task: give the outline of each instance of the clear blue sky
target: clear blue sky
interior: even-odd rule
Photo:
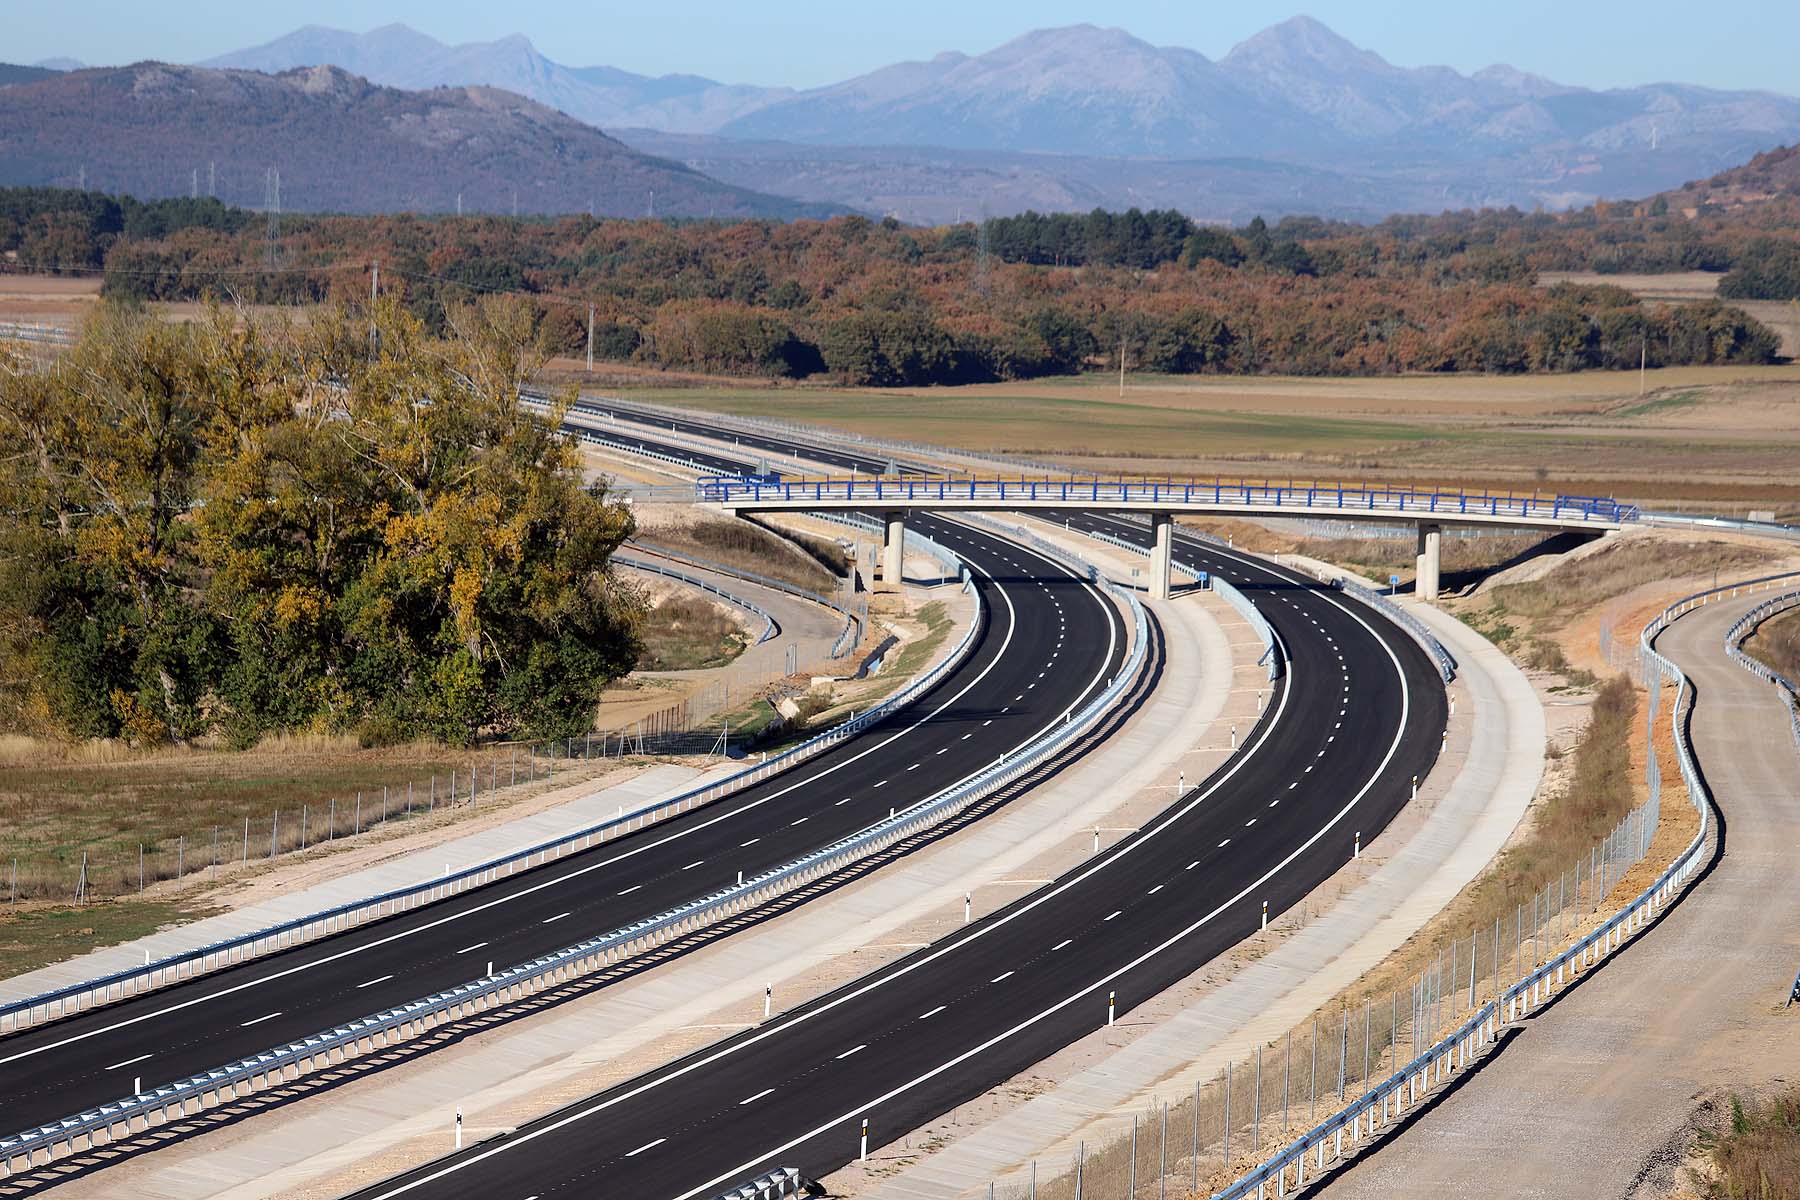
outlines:
[[[684,70],[731,82],[809,86],[832,82],[899,59],[928,57],[941,50],[984,51],[1028,29],[1081,22],[1116,25],[1157,44],[1187,46],[1214,58],[1259,29],[1302,10],[1399,65],[1446,64],[1465,71],[1502,61],[1564,82],[1599,87],[1666,81],[1800,93],[1800,1],[1740,0],[1699,5],[1690,0],[1517,0],[1487,6],[1459,0],[1308,0],[1305,7],[1253,1],[1228,5],[1206,0],[1036,0],[1032,4],[933,0],[875,4],[825,0],[699,0],[670,4],[525,0],[483,5],[397,0],[373,4],[319,0],[300,6],[224,0],[183,0],[178,4],[123,0],[0,0],[7,34],[0,41],[0,61],[27,62],[63,55],[101,66],[147,58],[193,61],[272,39],[305,22],[361,30],[399,20],[447,42],[482,40],[523,32],[548,56],[567,65],[609,65],[650,74]]]

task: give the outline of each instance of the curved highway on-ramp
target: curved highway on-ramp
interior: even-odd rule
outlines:
[[[985,605],[987,621],[970,656],[933,689],[888,720],[798,766],[728,797],[597,847],[423,908],[0,1039],[0,1131],[33,1128],[130,1094],[135,1078],[152,1088],[483,976],[490,962],[501,969],[636,921],[845,837],[1029,743],[1105,686],[1123,663],[1129,631],[1116,606],[1068,570],[1014,543],[954,526]],[[721,470],[742,471],[745,464],[720,458]],[[947,537],[954,528],[940,522],[931,532]]]
[[[358,1197],[708,1196],[775,1166],[794,1166],[817,1178],[857,1157],[864,1120],[873,1149],[973,1097],[1106,1022],[1110,995],[1122,1015],[1258,929],[1263,902],[1281,914],[1350,858],[1356,833],[1371,840],[1407,802],[1412,778],[1426,773],[1438,750],[1446,715],[1445,695],[1433,667],[1409,636],[1356,602],[1276,566],[1183,539],[1182,558],[1241,587],[1278,631],[1289,667],[1239,754],[1138,832],[1029,896],[927,948],[767,1023],[513,1131],[358,1193]],[[1149,536],[1130,522],[1105,522],[1118,537]],[[796,444],[734,435],[777,452]],[[1070,520],[1099,525],[1105,518],[1074,514]]]

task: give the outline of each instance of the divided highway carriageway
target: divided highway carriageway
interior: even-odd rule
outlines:
[[[1032,742],[1095,694],[1121,668],[1130,631],[1115,604],[1067,569],[1017,544],[946,522],[935,522],[930,535],[955,541],[984,600],[985,625],[965,662],[910,706],[803,764],[717,801],[539,868],[355,929],[0,1039],[0,1132],[26,1130],[131,1094],[135,1078],[148,1089],[468,981],[637,921],[851,835]],[[718,469],[741,473],[747,464],[719,459]]]
[[[1182,538],[1180,559],[1237,584],[1269,619],[1283,644],[1288,663],[1258,723],[1234,757],[1140,830],[1030,895],[922,950],[766,1023],[503,1135],[358,1193],[360,1198],[615,1196],[702,1199],[779,1165],[820,1177],[858,1156],[864,1121],[872,1150],[994,1086],[1105,1023],[1112,994],[1120,1016],[1257,930],[1265,900],[1272,916],[1286,910],[1351,857],[1356,834],[1371,840],[1407,802],[1412,777],[1425,775],[1440,746],[1447,704],[1438,673],[1410,636],[1356,601],[1261,560]],[[1068,514],[1072,524],[1142,541],[1149,531],[1095,514]],[[955,549],[973,552],[980,535],[932,530]],[[792,443],[731,434],[778,452]]]

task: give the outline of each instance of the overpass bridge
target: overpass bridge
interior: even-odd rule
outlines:
[[[906,516],[913,511],[1015,511],[1077,509],[1148,513],[1156,536],[1151,562],[1151,594],[1166,599],[1169,589],[1172,518],[1179,514],[1246,517],[1307,517],[1416,525],[1418,533],[1416,594],[1434,600],[1439,590],[1442,530],[1447,527],[1496,527],[1553,532],[1580,531],[1601,535],[1639,519],[1639,509],[1610,498],[1422,489],[1392,486],[1230,481],[1185,481],[1021,478],[1012,479],[941,476],[794,478],[756,475],[704,477],[696,482],[696,500],[728,513],[862,509],[883,513],[885,529],[882,568],[883,580],[898,579]]]

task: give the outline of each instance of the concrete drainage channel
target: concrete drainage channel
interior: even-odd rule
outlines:
[[[461,986],[260,1053],[213,1070],[0,1140],[0,1175],[7,1176],[116,1141],[349,1060],[410,1041],[446,1023],[520,1001],[546,989],[561,986],[788,894],[961,814],[978,801],[1042,766],[1086,733],[1129,693],[1147,662],[1150,641],[1147,616],[1141,604],[1083,561],[1073,563],[1128,606],[1133,616],[1132,649],[1123,667],[1106,688],[1057,730],[1026,751],[996,761],[973,776],[855,834],[767,872],[645,920]],[[943,667],[888,701],[888,712],[936,681]],[[785,756],[745,775],[757,774],[798,760]],[[858,728],[877,718],[873,712],[858,719]],[[963,640],[972,644],[976,621]],[[965,646],[945,662],[959,661]]]
[[[1467,1021],[1358,1099],[1245,1174],[1215,1196],[1215,1200],[1232,1200],[1300,1189],[1377,1138],[1393,1131],[1435,1088],[1472,1067],[1501,1043],[1501,1026],[1527,1016],[1653,922],[1660,913],[1683,896],[1711,836],[1710,799],[1701,782],[1686,731],[1686,717],[1694,696],[1691,684],[1678,666],[1654,649],[1653,641],[1672,621],[1706,603],[1758,587],[1772,587],[1793,576],[1779,576],[1703,591],[1670,605],[1643,630],[1639,644],[1647,672],[1659,687],[1666,680],[1678,689],[1670,718],[1684,786],[1701,819],[1695,837],[1638,896],[1604,923],[1506,988],[1496,999],[1474,1011]]]

